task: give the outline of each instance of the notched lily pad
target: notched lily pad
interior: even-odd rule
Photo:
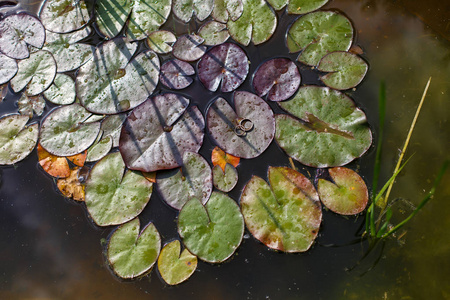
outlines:
[[[213,171],[213,183],[215,187],[219,190],[223,192],[230,192],[236,185],[238,181],[238,174],[237,169],[233,166],[231,164],[227,163],[225,166],[225,170],[221,170],[223,169],[218,165],[214,166]]]
[[[177,59],[173,59],[164,63],[161,67],[160,80],[162,84],[171,89],[183,89],[189,86],[193,81],[193,77],[188,77],[195,74],[194,68],[188,63]]]
[[[39,16],[46,29],[58,33],[66,33],[74,31],[83,27],[90,21],[90,15],[87,6],[84,0],[46,0],[42,6],[40,11]]]
[[[158,260],[158,269],[161,276],[166,283],[170,285],[176,285],[181,283],[187,280],[194,272],[197,267],[197,257],[193,255],[185,248],[181,253],[181,246],[179,241],[175,240],[165,245],[161,251]]]
[[[238,45],[231,43],[226,43],[214,47],[209,50],[198,63],[198,76],[203,85],[210,91],[216,91],[221,83],[221,92],[230,92],[235,90],[244,82],[249,70],[249,62],[246,54]]]
[[[208,162],[199,154],[191,152],[185,152],[183,156],[182,168],[171,171],[167,173],[159,173],[157,177],[157,185],[159,193],[167,204],[179,211],[187,201],[193,198],[200,200],[204,205],[208,200],[212,191],[212,174]]]
[[[226,24],[214,21],[208,21],[202,25],[198,31],[198,35],[204,39],[204,45],[212,46],[219,45],[225,42],[230,36],[227,29]]]
[[[290,59],[282,58],[276,58],[265,62],[256,71],[253,78],[253,86],[257,95],[261,97],[267,95],[268,100],[275,101],[281,101],[289,99],[298,89],[301,81],[301,77],[297,67]]]
[[[318,233],[322,217],[322,213],[318,195],[312,183],[302,174],[292,169],[284,167],[269,167],[268,174],[270,186],[261,177],[253,176],[243,190],[240,202],[241,208],[247,227],[254,237],[259,240],[270,248],[286,252],[304,252],[310,248]]]
[[[147,204],[152,193],[152,183],[147,180],[142,174],[129,170],[125,171],[125,164],[119,152],[115,152],[108,155],[99,161],[92,169],[86,182],[86,197],[85,201],[88,212],[95,223],[100,226],[118,225],[126,222],[134,218],[139,215]]]
[[[193,34],[188,35],[184,35],[178,38],[178,40],[174,43],[172,52],[175,57],[181,60],[191,62],[195,61],[199,59],[203,56],[206,51],[207,47],[203,45],[204,39],[200,36]]]
[[[184,244],[188,250],[206,262],[215,263],[223,262],[233,254],[242,241],[244,230],[244,221],[238,206],[235,201],[223,193],[213,192],[210,199],[204,207],[198,199],[191,199],[185,204],[179,214],[178,221],[178,231],[183,240]]]
[[[73,79],[69,76],[65,74],[56,74],[55,78],[52,85],[48,89],[43,92],[43,94],[47,100],[55,104],[60,105],[67,105],[71,104],[75,102],[76,95],[75,88],[75,83]]]
[[[331,178],[334,182],[323,179],[319,179],[318,184],[318,190],[322,203],[333,212],[344,215],[354,215],[363,211],[367,205],[368,201],[368,192],[367,187],[363,179],[353,170],[343,167],[336,167],[328,170]]]
[[[211,15],[213,19],[217,21],[222,23],[226,23],[230,19],[235,22],[243,13],[243,4],[242,0],[214,0],[214,7]]]
[[[201,21],[205,20],[211,13],[213,9],[214,4],[214,0],[173,0],[172,10],[176,17],[186,23],[190,21],[194,13],[195,13],[197,20]]]
[[[216,99],[207,110],[207,118],[208,130],[213,141],[221,148],[228,153],[235,156],[243,158],[253,158],[258,156],[270,145],[275,133],[275,124],[272,110],[268,104],[262,99],[252,93],[239,91],[234,93],[234,103],[236,112],[225,99],[221,98]]]
[[[147,45],[148,45],[150,49],[159,54],[164,54],[168,53],[172,51],[172,47],[171,45],[176,42],[177,38],[176,37],[172,32],[163,30],[159,30],[161,31],[155,31],[149,34],[147,40]]]
[[[6,56],[0,53],[0,85],[7,83],[8,81],[14,77],[18,70],[18,66],[16,60]]]
[[[106,256],[109,263],[112,269],[117,276],[121,278],[128,279],[134,278],[145,275],[150,272],[158,257],[161,247],[161,239],[159,233],[153,223],[149,223],[140,233],[140,223],[138,218],[137,218],[117,228],[112,234],[108,244]]]

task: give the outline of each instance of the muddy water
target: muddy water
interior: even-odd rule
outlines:
[[[450,172],[446,175],[436,196],[408,225],[402,238],[395,238],[386,245],[382,258],[372,270],[361,276],[377,258],[371,256],[352,272],[344,271],[356,263],[362,254],[364,244],[333,247],[323,246],[331,243],[342,245],[352,240],[362,221],[362,217],[345,219],[325,211],[320,235],[314,247],[305,254],[289,255],[273,252],[250,237],[245,239],[238,252],[226,263],[219,265],[200,263],[197,272],[185,283],[176,287],[168,287],[159,278],[156,271],[140,281],[121,282],[112,275],[104,262],[102,240],[107,238],[111,230],[97,228],[87,219],[84,206],[67,200],[55,192],[54,183],[37,168],[36,154],[32,153],[30,157],[13,167],[2,167],[0,189],[0,299],[40,298],[45,299],[326,299],[450,299],[450,254],[450,219],[446,216],[450,208]],[[387,89],[387,120],[385,132],[382,180],[386,180],[392,170],[428,78],[432,76],[432,83],[407,154],[415,154],[391,193],[392,199],[401,198],[415,204],[424,196],[443,160],[449,158],[450,134],[449,80],[450,76],[449,8],[445,1],[396,1],[365,1],[335,0],[326,5],[327,9],[339,9],[351,19],[357,32],[356,42],[364,51],[363,55],[370,63],[369,75],[351,96],[367,114],[370,124],[377,129],[377,98],[379,83],[384,79]],[[154,221],[166,242],[176,237],[175,212],[167,207],[154,194],[142,217],[146,222]],[[252,62],[251,73],[261,61],[276,55],[289,56],[282,43],[284,33],[282,29],[295,18],[283,15],[279,20],[280,26],[272,41],[264,45],[247,49]],[[253,172],[263,177],[267,165],[250,161],[243,161],[240,171],[240,189]],[[288,165],[287,159],[274,143],[258,160],[277,165]],[[352,164],[352,168],[359,168],[366,181],[370,183],[374,148],[363,158]],[[206,93],[198,84],[184,92],[200,96],[193,101],[203,108],[214,95]],[[317,82],[316,75],[302,67],[303,83],[309,84]],[[0,104],[1,113],[15,110],[13,96]],[[206,140],[203,152],[210,150],[211,144]],[[29,2],[21,4],[27,9],[35,9]],[[237,199],[240,192],[238,187],[231,196]],[[399,213],[410,210],[406,204]],[[247,79],[243,89],[250,87]]]

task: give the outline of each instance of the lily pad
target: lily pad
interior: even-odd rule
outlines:
[[[260,44],[268,40],[274,34],[277,24],[277,20],[276,15],[272,8],[267,4],[265,0],[242,0],[243,6],[243,13],[236,21],[229,20],[227,24],[228,31],[233,39],[246,47],[251,41],[256,45]]]
[[[301,88],[291,100],[278,103],[283,109],[295,116],[281,115],[276,115],[276,140],[288,155],[306,165],[320,168],[344,165],[365,153],[372,143],[372,136],[364,112],[357,108],[352,100],[344,94],[326,87],[306,86]]]
[[[88,9],[84,0],[46,0],[43,4],[40,11],[39,16],[46,29],[53,32],[62,33],[66,33],[74,31],[83,27],[90,21],[90,15]]]
[[[199,59],[203,56],[206,51],[207,47],[203,45],[204,39],[200,36],[193,34],[188,35],[184,35],[178,38],[178,40],[174,43],[172,52],[175,57],[181,60],[191,62],[195,61]]]
[[[223,169],[218,165],[214,166],[213,171],[213,183],[216,188],[223,192],[230,192],[236,185],[238,181],[238,174],[237,169],[233,166],[231,164],[227,163],[225,166],[225,170],[221,170]]]
[[[102,123],[101,128],[102,131],[104,136],[111,136],[112,142],[112,147],[118,147],[119,145],[120,135],[123,124],[126,119],[127,115],[124,113],[122,114],[110,115],[105,118]]]
[[[199,154],[191,152],[185,152],[183,156],[183,163],[181,169],[176,169],[168,173],[160,173],[157,177],[157,185],[159,193],[167,204],[179,211],[187,201],[193,198],[200,200],[204,205],[208,200],[212,191],[212,174],[208,162]]]
[[[182,157],[185,152],[198,152],[203,142],[204,132],[204,120],[202,115],[197,107],[187,108],[189,104],[189,100],[181,95],[173,94],[164,94],[153,97],[135,109],[129,116],[122,129],[119,148],[127,165],[131,169],[140,170],[146,172],[150,172],[163,169],[171,169],[182,165]]]
[[[203,85],[210,91],[216,91],[221,83],[221,92],[230,92],[235,90],[244,82],[249,70],[249,62],[246,54],[240,47],[232,43],[225,43],[211,48],[198,63],[198,76]]]
[[[14,77],[18,70],[18,66],[16,60],[6,56],[0,53],[0,85],[7,83],[8,81]]]
[[[76,95],[75,90],[75,83],[73,79],[69,76],[65,74],[56,74],[55,78],[52,85],[46,90],[45,90],[43,94],[47,100],[55,104],[60,105],[67,105],[71,104],[75,102]]]
[[[160,66],[158,57],[153,51],[146,51],[131,59],[136,50],[137,44],[130,44],[119,38],[106,42],[96,49],[94,56],[95,57],[79,68],[76,80],[77,95],[82,105],[92,112],[100,114],[112,114],[129,110],[144,102],[153,91],[158,83],[159,71]]]
[[[39,133],[39,127],[37,123],[31,124],[27,126],[26,125],[30,117],[17,114],[15,114],[0,117],[0,165],[12,165],[22,160],[29,155],[36,145]]]
[[[240,158],[229,154],[223,151],[223,150],[216,146],[212,151],[211,156],[211,158],[213,166],[219,165],[218,166],[224,171],[225,171],[225,167],[227,163],[232,165],[233,167],[237,167],[240,161]]]
[[[254,237],[259,240],[270,248],[286,252],[304,252],[310,248],[318,233],[322,217],[322,213],[318,195],[312,183],[302,174],[292,169],[284,167],[269,167],[268,174],[270,186],[261,177],[253,176],[244,189],[241,196],[240,205],[247,227]]]
[[[320,77],[324,84],[332,88],[340,90],[344,90],[352,88],[358,85],[362,81],[366,74],[368,69],[368,64],[361,58],[357,55],[349,52],[338,51],[330,53],[322,58],[317,68],[320,71],[329,73]]]
[[[292,24],[287,33],[286,41],[290,52],[293,53],[303,50],[298,57],[299,61],[307,65],[315,66],[320,62],[321,58],[330,52],[337,51],[347,51],[351,46],[353,38],[353,28],[350,21],[344,16],[336,12],[326,11],[317,11],[305,15],[299,18]]]
[[[176,285],[185,281],[192,275],[197,267],[197,257],[193,255],[185,248],[181,253],[181,246],[179,241],[175,240],[165,245],[160,254],[158,258],[158,269],[161,276],[166,283],[170,285]]]
[[[197,20],[201,21],[205,20],[211,13],[213,9],[214,4],[214,0],[173,0],[172,10],[176,17],[186,23],[190,21],[194,13],[195,13]]]
[[[49,52],[41,50],[33,53],[27,58],[19,61],[17,74],[15,76],[10,82],[12,88],[16,93],[22,91],[26,86],[26,93],[31,96],[39,94],[47,89],[52,83],[56,74],[56,64],[54,58]]]
[[[189,63],[176,59],[165,62],[161,67],[160,78],[161,83],[167,87],[171,89],[183,89],[189,86],[193,82],[193,78],[188,76],[195,75],[195,70]]]
[[[217,98],[208,109],[207,114],[207,125],[212,139],[218,146],[231,155],[243,158],[253,158],[258,156],[270,145],[275,133],[275,123],[272,110],[268,104],[262,99],[252,93],[239,91],[234,93],[234,104],[236,109],[236,113],[224,98]]]
[[[112,269],[117,276],[121,278],[128,279],[135,278],[147,274],[156,262],[161,248],[161,238],[155,226],[150,222],[140,233],[140,223],[138,218],[137,218],[117,228],[113,233],[109,241],[106,255],[109,263]]]
[[[227,29],[226,24],[214,21],[208,21],[202,25],[198,31],[199,36],[201,36],[204,40],[204,45],[213,46],[223,44],[230,36]]]
[[[100,123],[96,122],[92,123],[86,123],[85,120],[92,115],[78,104],[67,105],[55,109],[48,114],[43,121],[41,126],[40,141],[42,147],[52,154],[59,156],[68,156],[77,154],[87,149],[95,140],[100,129]]]
[[[108,155],[99,161],[92,169],[86,182],[86,197],[85,201],[88,212],[95,223],[100,226],[118,225],[126,222],[134,218],[139,215],[147,204],[152,193],[152,183],[147,180],[142,174],[129,170],[125,171],[125,164],[119,152],[115,152]]]
[[[206,262],[215,263],[223,262],[232,255],[241,243],[244,231],[244,221],[238,206],[235,201],[224,194],[217,192],[213,192],[210,199],[204,207],[198,199],[191,199],[185,204],[179,214],[178,221],[178,230],[184,244],[188,250]]]
[[[172,32],[163,30],[159,30],[161,31],[155,31],[149,34],[147,40],[147,45],[148,45],[150,49],[159,54],[164,54],[168,53],[172,51],[172,47],[171,45],[176,42],[177,38],[176,37]]]
[[[333,182],[323,179],[319,179],[318,184],[318,190],[322,203],[333,212],[344,215],[354,215],[363,211],[367,205],[368,201],[368,192],[367,187],[363,179],[353,170],[343,167],[336,167],[328,170],[331,178]]]
[[[30,118],[32,118],[35,113],[37,116],[41,116],[44,110],[46,104],[44,99],[41,95],[35,96],[28,96],[24,93],[23,93],[17,103],[18,105],[18,110],[20,114],[28,116]]]
[[[99,141],[94,143],[87,151],[87,156],[86,161],[91,162],[97,161],[106,156],[112,148],[113,144],[113,138],[109,135],[102,135],[105,137],[102,137]]]
[[[57,186],[59,190],[65,197],[70,198],[76,201],[81,201],[81,202],[85,201],[85,190],[84,186],[80,181],[78,177],[79,169],[81,168],[75,168],[72,170],[70,170],[70,175],[65,178],[61,178],[57,180]]]
[[[274,9],[279,10],[283,8],[288,4],[288,14],[305,14],[316,10],[325,5],[329,0],[267,0]]]
[[[214,0],[214,7],[211,15],[213,18],[215,20],[222,23],[226,23],[230,19],[235,21],[242,15],[243,11],[243,5],[242,0]]]
[[[20,14],[10,15],[0,21],[0,51],[7,56],[16,59],[26,59],[30,54],[28,47],[28,45],[38,48],[43,46],[45,39],[45,29],[39,19],[26,13],[18,13]]]
[[[301,77],[297,67],[290,59],[282,58],[276,58],[265,62],[256,71],[253,78],[253,86],[257,95],[261,97],[267,95],[268,100],[275,101],[283,101],[288,99],[298,90],[301,81]]]

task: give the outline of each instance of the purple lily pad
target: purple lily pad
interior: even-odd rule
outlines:
[[[165,62],[162,66],[160,72],[160,80],[162,84],[171,89],[182,89],[187,87],[193,82],[193,78],[189,77],[191,75],[195,75],[195,70],[189,63],[176,59]]]
[[[261,97],[267,95],[268,100],[275,101],[283,101],[288,99],[298,90],[301,81],[301,77],[297,67],[294,62],[286,58],[276,58],[265,62],[256,70],[253,80],[253,86],[257,95]]]
[[[221,92],[230,92],[238,88],[244,81],[249,71],[249,62],[246,54],[238,45],[231,43],[224,43],[210,49],[198,63],[198,75],[200,80],[207,89],[211,91],[216,91],[221,83],[222,81]]]
[[[128,168],[148,172],[165,169],[171,169],[182,165],[182,160],[184,152],[198,152],[203,142],[204,132],[204,119],[201,113],[196,106],[188,108],[189,103],[188,99],[180,95],[170,93],[153,97],[134,109],[125,122],[121,132],[119,149]]]
[[[268,104],[261,98],[249,92],[235,92],[234,96],[235,112],[225,99],[221,98],[216,99],[208,109],[207,114],[207,126],[212,139],[216,144],[226,152],[232,155],[248,159],[259,156],[270,144],[275,134],[275,124],[273,112]]]
[[[175,57],[181,60],[190,62],[195,61],[199,59],[203,56],[206,51],[207,47],[203,45],[204,39],[197,35],[192,34],[190,35],[184,35],[178,38],[178,40],[174,43],[172,52]]]

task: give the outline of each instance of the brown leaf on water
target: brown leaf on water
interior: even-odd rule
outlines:
[[[143,176],[149,181],[153,183],[156,183],[156,172],[142,172]]]
[[[213,166],[219,165],[224,172],[225,172],[225,167],[227,163],[231,164],[235,167],[237,167],[240,161],[240,158],[227,153],[223,151],[223,150],[216,146],[213,150],[211,155],[211,159],[213,164]]]
[[[76,168],[70,171],[70,177],[58,179],[57,184],[57,186],[61,193],[66,197],[71,198],[77,201],[84,201],[85,199],[85,185],[81,184],[78,178],[78,172],[79,168]]]
[[[70,176],[70,168],[68,162],[66,158],[53,155],[48,152],[38,143],[37,149],[38,159],[39,163],[45,172],[54,177],[64,178]]]
[[[80,167],[84,166],[84,164],[86,160],[87,155],[87,151],[85,151],[83,152],[72,156],[68,156],[67,159],[76,165]]]

